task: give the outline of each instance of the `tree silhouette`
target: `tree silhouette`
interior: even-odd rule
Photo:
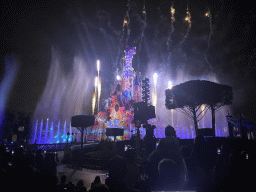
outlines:
[[[207,95],[206,95],[208,99],[207,104],[209,107],[211,111],[212,117],[212,128],[214,138],[215,136],[215,113],[224,106],[232,104],[233,97],[232,88],[232,87],[226,85],[216,84],[218,83],[214,83],[210,85],[212,86],[207,89]]]
[[[170,89],[165,90],[166,98],[166,109],[176,109],[178,108],[190,118],[194,120],[194,124],[196,133],[198,136],[198,123],[203,117],[208,109],[210,109],[212,113],[212,122],[213,136],[215,136],[215,112],[225,105],[228,105],[232,103],[233,96],[232,91],[232,87],[225,85],[218,84],[213,82],[202,80],[192,80],[175,86]],[[199,111],[202,105],[205,105],[205,108],[203,110]]]

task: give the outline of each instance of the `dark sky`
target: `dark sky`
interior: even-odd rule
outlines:
[[[234,90],[234,103],[232,107],[235,116],[240,110],[248,119],[256,121],[255,86],[256,75],[255,58],[256,54],[255,39],[255,11],[251,3],[244,1],[221,0],[211,1],[189,1],[188,5],[191,16],[191,28],[183,44],[179,48],[179,44],[188,30],[188,24],[184,22],[188,0],[174,2],[175,14],[174,31],[171,36],[170,47],[166,45],[171,24],[169,11],[172,1],[146,1],[147,28],[146,26],[142,43],[140,43],[140,36],[143,29],[143,16],[142,11],[143,1],[130,1],[130,15],[131,43],[137,47],[137,53],[134,59],[134,69],[140,68],[143,73],[151,63],[156,63],[152,66],[159,71],[169,72],[174,78],[178,75],[177,70],[182,69],[186,75],[198,77],[208,74],[215,74],[220,83],[232,86]],[[13,110],[33,112],[39,99],[43,92],[51,62],[51,49],[54,48],[60,56],[64,70],[68,73],[75,55],[82,55],[89,64],[99,59],[109,67],[101,74],[105,81],[103,85],[103,94],[109,94],[110,86],[114,79],[110,77],[116,67],[120,66],[120,60],[125,43],[127,33],[125,28],[123,40],[121,39],[124,16],[127,10],[127,1],[26,1],[5,0],[1,10],[1,28],[0,32],[1,52],[1,78],[4,70],[4,59],[7,54],[15,54],[19,63],[19,70],[8,101],[8,108]],[[203,15],[210,9],[212,16],[212,34],[208,52],[205,51],[208,45],[207,41],[210,33],[209,20]],[[94,65],[88,64],[91,72],[95,73]],[[204,60],[206,53],[209,64]]]

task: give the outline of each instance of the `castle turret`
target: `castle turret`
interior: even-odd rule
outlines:
[[[134,54],[136,54],[136,47],[132,47],[128,46],[127,47],[125,51],[125,63],[123,67],[123,72],[122,77],[123,83],[123,87],[125,95],[124,95],[126,99],[131,100],[129,99],[133,99],[134,81],[133,83],[135,75],[134,70],[132,66],[132,59]]]
[[[136,75],[134,82],[134,94],[133,96],[134,102],[140,102],[141,100],[141,93],[142,95],[141,91],[142,92],[141,88],[142,84],[141,86],[141,81],[140,76]]]

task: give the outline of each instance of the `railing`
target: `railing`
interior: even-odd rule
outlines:
[[[27,146],[28,151],[29,150],[33,150],[31,151],[39,149],[49,151],[53,150],[54,152],[54,150],[58,151],[60,150],[64,150],[64,149],[67,145],[67,143],[58,143],[54,144],[31,144]]]
[[[79,148],[81,147],[80,143],[75,143],[75,145],[71,144],[71,143],[56,143],[52,144],[31,144],[27,145],[27,149],[30,150],[35,150],[39,149],[48,151],[49,150],[54,150],[58,151],[60,150],[64,150],[64,149],[67,145],[71,146],[72,145],[74,149],[75,148]],[[83,144],[84,148],[88,147],[86,146],[88,145],[93,146],[99,143],[99,141],[95,141],[91,140],[93,141],[88,141]]]

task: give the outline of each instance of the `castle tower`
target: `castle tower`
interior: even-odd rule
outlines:
[[[137,74],[134,81],[134,94],[133,96],[134,102],[140,102],[141,100],[141,96],[142,92],[141,88],[142,84],[141,86],[141,80],[140,75],[138,76]]]
[[[129,100],[133,98],[134,83],[134,79],[135,75],[134,69],[132,66],[132,59],[134,54],[136,54],[136,47],[133,47],[127,46],[126,50],[124,51],[125,53],[125,63],[123,67],[122,82],[123,80],[123,88],[125,95],[124,95],[127,100]]]

